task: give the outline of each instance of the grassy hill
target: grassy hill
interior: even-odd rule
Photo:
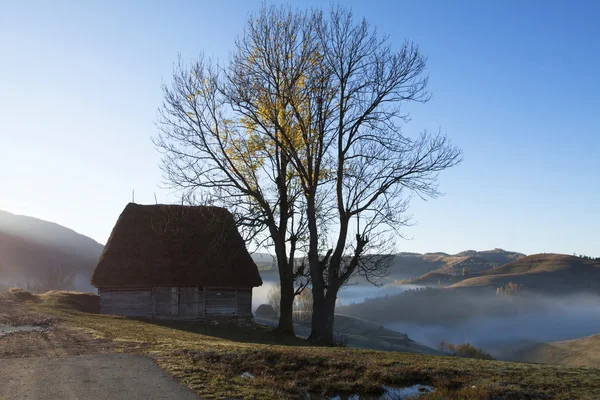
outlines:
[[[348,341],[348,346],[358,348],[391,351],[398,351],[412,353],[440,355],[444,354],[440,351],[426,346],[411,339],[405,334],[395,331],[359,318],[340,314],[336,314],[334,324],[336,333]]]
[[[499,287],[511,283],[523,285],[529,289],[554,293],[562,293],[596,291],[600,289],[600,260],[591,260],[573,256],[549,253],[551,254],[537,254],[524,257],[510,263],[480,272],[478,276],[465,279],[451,286],[455,288],[478,287]]]
[[[539,343],[520,349],[512,354],[510,358],[517,361],[550,364],[556,364],[581,367],[582,366],[589,367],[600,368],[600,333],[592,336],[571,340],[546,343]]]
[[[395,280],[411,279],[422,275],[440,267],[444,264],[443,257],[448,255],[444,253],[427,253],[423,254],[415,253],[400,253],[395,256],[393,264],[390,271],[390,279]]]
[[[447,286],[465,279],[464,273],[468,276],[481,273],[492,269],[498,266],[512,262],[526,256],[517,252],[507,251],[500,249],[492,249],[494,250],[480,251],[469,250],[453,255],[449,255],[442,253],[437,253],[433,256],[427,254],[423,255],[423,259],[428,259],[441,264],[438,268],[432,270],[410,281],[415,284],[432,285],[436,285]]]
[[[398,351],[423,354],[442,355],[442,351],[428,347],[409,338],[406,334],[393,330],[388,329],[382,326],[360,318],[336,313],[334,324],[334,334],[349,347],[367,349],[389,351]],[[310,323],[297,323],[295,326],[295,334],[301,337],[308,337],[310,333]],[[257,316],[256,320],[260,323],[276,327],[278,322],[277,318],[271,318],[263,316]]]
[[[95,296],[61,292],[52,292],[41,296],[21,296],[24,300],[15,299],[11,294],[0,295],[0,308],[13,314],[7,317],[35,323],[38,318],[52,328],[42,332],[34,332],[5,337],[0,343],[0,358],[39,356],[46,351],[56,355],[81,354],[88,352],[128,352],[150,356],[167,372],[197,393],[201,398],[214,399],[229,398],[272,399],[319,398],[339,396],[343,399],[357,393],[362,397],[382,395],[384,386],[403,387],[415,384],[426,384],[434,387],[435,393],[422,395],[421,399],[595,399],[600,395],[600,375],[596,369],[528,364],[393,352],[313,346],[305,340],[279,337],[271,330],[260,326],[250,327],[217,326],[203,323],[145,321],[91,313],[90,302]],[[247,372],[251,374],[250,378],[242,377]],[[30,317],[18,316],[17,311]]]

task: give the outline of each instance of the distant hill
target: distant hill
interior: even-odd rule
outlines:
[[[76,273],[76,285],[79,290],[93,290],[89,283],[89,278],[103,249],[103,245],[70,229],[54,223],[31,217],[12,214],[4,211],[0,211],[0,283],[9,284],[16,284],[29,280],[45,268],[54,267],[65,267]]]
[[[452,285],[453,288],[479,287],[500,287],[510,282],[523,285],[529,289],[559,293],[590,291],[596,291],[600,289],[600,260],[586,259],[574,256],[548,253],[549,254],[537,254],[524,257],[510,263],[477,273],[475,277],[470,277]]]
[[[438,285],[447,286],[462,280],[469,276],[493,269],[493,268],[519,259],[525,257],[525,254],[499,249],[480,251],[468,250],[454,255],[450,255],[443,253],[427,253],[421,256],[421,259],[428,262],[432,265],[440,265],[423,273],[422,275],[412,280],[412,283],[427,285]]]
[[[387,280],[389,284],[394,281],[411,280],[416,284],[437,285],[439,279],[444,287],[463,279],[460,275],[464,267],[471,273],[487,270],[499,265],[505,264],[525,256],[524,254],[500,249],[483,251],[468,250],[454,255],[442,252],[419,253],[403,252],[399,253],[394,256]],[[258,265],[262,276],[268,280],[277,275],[276,265],[272,256],[264,253],[256,253],[251,256]],[[359,277],[356,283],[363,283]]]
[[[548,364],[556,364],[581,367],[587,367],[600,368],[600,334],[572,340],[544,343],[539,343],[528,346],[518,350],[508,356],[511,360],[521,362],[530,362]]]
[[[428,272],[438,268],[444,265],[443,258],[449,256],[444,253],[428,253],[424,254],[414,253],[400,253],[395,256],[394,261],[390,270],[390,280],[396,280],[411,279],[422,275]]]

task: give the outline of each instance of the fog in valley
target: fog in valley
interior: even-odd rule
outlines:
[[[365,299],[399,294],[405,291],[422,287],[418,285],[386,285],[379,287],[372,285],[357,284],[345,287],[339,294],[337,304],[340,306],[363,302]],[[260,305],[268,302],[268,294],[271,289],[278,286],[278,282],[271,280],[267,280],[263,279],[263,285],[253,289],[253,311]]]
[[[367,299],[367,301],[339,307],[337,312],[371,320],[387,328],[405,333],[414,340],[437,349],[442,341],[458,344],[469,343],[482,348],[497,359],[513,359],[518,351],[538,342],[547,342],[569,340],[589,336],[600,332],[600,296],[593,294],[550,295],[539,293],[528,293],[508,298],[502,295],[497,295],[492,291],[478,291],[474,293],[467,289],[432,289],[419,293],[407,292],[401,295]]]
[[[590,304],[583,307],[573,303],[571,299],[551,298],[542,300],[549,306],[542,310],[537,309],[510,316],[488,316],[480,315],[466,321],[454,324],[439,324],[434,321],[423,323],[388,321],[380,321],[385,327],[406,333],[413,339],[431,347],[437,347],[441,340],[453,343],[470,343],[487,351],[495,357],[500,359],[504,358],[503,353],[508,350],[517,350],[521,345],[525,346],[534,342],[548,342],[575,339],[595,334],[600,331],[600,297],[590,296],[584,299]],[[421,312],[417,307],[414,312]]]
[[[411,339],[437,350],[441,341],[456,344],[469,343],[484,350],[497,359],[518,359],[520,352],[538,343],[576,339],[600,333],[600,296],[593,294],[573,294],[557,295],[525,292],[508,298],[491,290],[425,288],[417,285],[395,285],[389,284],[379,287],[367,284],[357,284],[345,287],[339,294],[337,313],[371,321],[386,328],[407,334]],[[267,293],[278,283],[266,280],[261,287],[253,289],[253,308],[268,302]]]
[[[442,253],[417,254],[401,253],[397,255],[389,275],[382,286],[375,286],[363,280],[354,281],[339,292],[336,313],[369,321],[379,326],[406,334],[412,339],[437,350],[441,341],[456,344],[469,343],[483,349],[498,359],[518,359],[518,352],[539,342],[551,342],[582,338],[600,332],[600,292],[593,287],[595,269],[580,258],[564,256],[564,269],[558,260],[553,264],[560,272],[549,269],[542,274],[529,274],[542,290],[527,290],[508,296],[496,293],[497,285],[491,284],[486,287],[473,287],[439,288],[430,282],[444,282],[444,277],[460,278],[460,272],[463,266],[471,271],[485,270],[525,256],[497,249],[478,253],[469,251],[454,255]],[[104,246],[69,229],[48,222],[3,212],[0,216],[3,228],[0,232],[0,290],[15,286],[40,291],[56,289],[97,292],[90,284],[90,277]],[[268,294],[278,283],[278,276],[271,255],[257,253],[252,256],[261,269],[263,285],[254,289],[252,308],[254,312],[261,304],[269,303]],[[399,284],[416,278],[425,284]],[[418,277],[427,276],[431,270],[434,275],[429,280]],[[446,267],[458,261],[462,262],[450,270]],[[589,286],[584,294],[581,286]],[[523,268],[526,263],[512,268]],[[61,286],[55,287],[57,281],[62,282]],[[54,272],[62,272],[62,276],[57,276]],[[546,265],[536,261],[535,265]]]

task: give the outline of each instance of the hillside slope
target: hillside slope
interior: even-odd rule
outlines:
[[[480,251],[469,250],[453,255],[445,255],[436,257],[436,261],[442,263],[441,266],[428,272],[417,278],[412,280],[412,283],[427,285],[438,285],[447,286],[465,279],[470,276],[477,275],[481,273],[525,257],[522,253],[507,251],[500,249],[492,249],[494,250]]]
[[[406,334],[395,331],[369,321],[351,316],[335,313],[334,331],[335,335],[345,342],[348,347],[366,349],[389,351],[398,351],[412,353],[436,355],[445,355],[441,351],[428,347],[409,338]],[[306,339],[310,334],[310,324],[294,323],[295,334]],[[278,326],[278,318],[258,316],[254,320],[259,323],[270,326],[274,328]]]
[[[103,249],[103,245],[70,229],[54,223],[26,216],[15,215],[4,211],[0,211],[0,281],[9,284],[15,284],[30,280],[45,268],[62,267],[69,269],[77,274],[76,283],[79,290],[90,290],[89,278]]]
[[[548,253],[550,254],[537,254],[528,256],[504,265],[480,272],[477,276],[463,280],[450,287],[500,287],[510,282],[526,286],[526,288],[555,293],[563,293],[596,290],[600,289],[600,260],[585,259],[573,256]]]
[[[567,366],[600,368],[600,333],[592,336],[571,340],[536,344],[520,350],[511,355],[510,359],[515,361],[565,365]]]

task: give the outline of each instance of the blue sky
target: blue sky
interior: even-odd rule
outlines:
[[[457,251],[500,247],[528,253],[546,252],[579,253],[600,256],[600,126],[596,121],[600,108],[600,3],[579,1],[412,1],[340,2],[366,18],[398,46],[406,39],[414,41],[429,58],[430,89],[434,96],[428,104],[408,106],[413,120],[405,128],[408,134],[440,129],[464,150],[465,162],[441,176],[442,198],[426,202],[414,200],[411,211],[417,224],[404,232],[411,239],[398,241],[398,251]],[[157,133],[154,123],[161,100],[161,81],[168,81],[178,53],[188,60],[202,52],[226,61],[235,37],[240,34],[248,12],[258,8],[261,1],[161,1],[0,1],[0,209],[58,222],[104,243],[122,209],[135,192],[136,203],[154,203],[154,193],[160,202],[173,202],[175,197],[160,186],[159,157],[149,139]],[[291,2],[296,7],[329,6],[329,2]]]

